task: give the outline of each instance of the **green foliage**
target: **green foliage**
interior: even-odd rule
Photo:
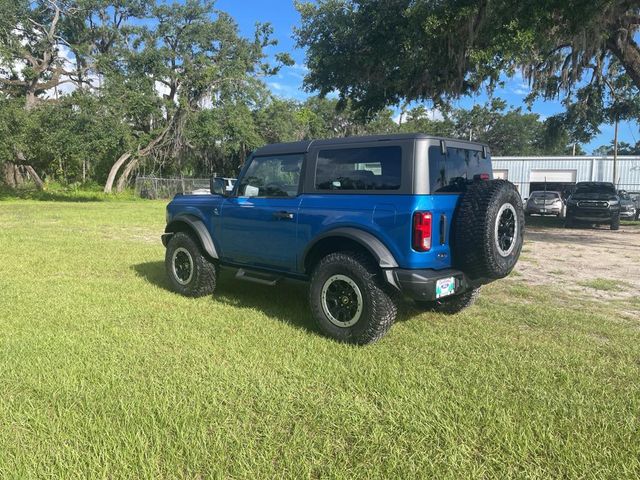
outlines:
[[[619,142],[617,154],[620,155],[640,155],[640,141],[633,145],[626,142]],[[614,143],[613,141],[608,145],[603,145],[593,150],[593,155],[600,155],[605,156],[614,154]]]
[[[307,87],[324,95],[336,90],[342,102],[351,101],[360,114],[368,117],[385,106],[410,101],[431,100],[436,106],[446,104],[448,100],[473,93],[485,88],[491,93],[505,75],[513,75],[519,68],[532,85],[531,101],[537,97],[555,98],[564,93],[568,104],[567,123],[582,122],[572,140],[583,140],[593,134],[595,122],[607,119],[602,106],[609,65],[619,64],[626,81],[637,89],[640,85],[640,52],[634,36],[640,25],[640,8],[637,3],[624,0],[557,0],[531,1],[501,0],[489,2],[410,0],[321,0],[317,2],[301,2],[296,5],[302,17],[302,25],[296,32],[299,46],[307,49],[309,72],[305,80]],[[625,107],[626,114],[637,116],[637,109],[633,114]],[[576,88],[583,90],[573,95]]]
[[[520,108],[507,110],[504,100],[495,98],[484,105],[476,105],[469,110],[459,109],[450,109],[443,112],[427,111],[422,105],[406,112],[406,120],[400,127],[401,131],[410,132],[421,132],[441,136],[466,139],[486,143],[491,146],[493,155],[536,155],[564,153],[568,145],[569,139],[562,127],[554,128],[546,121],[542,122],[537,114],[523,113]],[[437,112],[438,118],[434,117]]]
[[[494,85],[502,68],[513,72],[516,50],[521,53],[536,46],[540,24],[525,29],[519,17],[487,31],[487,20],[497,18],[506,2],[493,3],[489,12],[467,3],[396,0],[392,2],[330,0],[314,5],[300,4],[304,22],[298,34],[301,43],[309,42],[309,86],[327,94],[346,81],[338,99],[311,97],[302,102],[274,98],[263,83],[263,78],[292,63],[288,54],[276,53],[267,58],[265,49],[275,46],[270,24],[259,24],[251,37],[242,37],[234,20],[208,0],[176,2],[133,0],[39,0],[35,2],[0,0],[0,161],[32,166],[48,183],[106,182],[117,158],[128,157],[122,184],[138,172],[168,175],[206,176],[213,173],[235,176],[250,151],[266,143],[396,132],[418,132],[483,141],[492,145],[494,154],[563,153],[568,145],[591,136],[602,119],[635,117],[639,109],[635,87],[619,65],[610,62],[603,80],[567,99],[567,114],[543,122],[535,115],[507,108],[499,99],[466,111],[446,107],[440,100],[477,90],[482,82]],[[387,104],[410,98],[437,100],[432,111],[420,105],[402,113],[399,125]],[[605,84],[617,95],[602,99]],[[483,17],[482,26],[467,22],[476,15]],[[471,42],[469,28],[478,30]],[[503,48],[505,56],[496,55]]]

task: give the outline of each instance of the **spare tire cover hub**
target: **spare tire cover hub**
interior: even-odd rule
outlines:
[[[518,231],[518,221],[516,211],[514,207],[511,203],[505,203],[500,208],[496,217],[495,228],[495,234],[494,236],[498,252],[501,256],[506,257],[511,254],[517,243],[516,238]]]

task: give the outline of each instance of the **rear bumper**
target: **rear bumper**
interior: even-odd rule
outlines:
[[[549,215],[560,215],[562,212],[562,206],[550,206],[552,205],[546,206],[528,205],[525,210],[525,214]]]
[[[453,277],[455,282],[455,288],[452,295],[457,295],[488,282],[488,280],[481,279],[477,280],[470,280],[463,272],[453,269],[438,270],[426,269],[415,270],[403,269],[391,269],[385,271],[388,282],[396,287],[403,294],[415,300],[424,301],[433,301],[437,299],[436,292],[437,281],[439,280]]]

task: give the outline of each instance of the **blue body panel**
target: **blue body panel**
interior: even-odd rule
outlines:
[[[188,195],[178,196],[167,206],[168,220],[179,214],[189,214],[201,219],[210,233],[221,261],[233,265],[252,267],[298,275],[304,274],[299,265],[305,250],[321,235],[342,227],[356,228],[367,232],[378,238],[392,254],[401,269],[442,269],[451,268],[451,254],[449,244],[453,214],[460,194],[410,195],[389,195],[303,194],[292,198],[223,197],[215,195]],[[427,252],[415,252],[411,246],[412,219],[414,211],[431,211],[433,218],[432,249]],[[440,219],[442,215],[446,220],[446,237],[442,245],[440,239]]]
[[[450,234],[452,216],[459,196],[460,195],[303,195],[300,207],[298,222],[298,239],[297,250],[302,251],[318,236],[331,230],[343,227],[357,228],[373,234],[388,248],[401,268],[412,269],[430,268],[435,269],[450,268],[451,264],[448,240],[444,245],[439,245],[438,220],[441,214],[447,215],[447,240]],[[412,249],[411,238],[413,215],[414,211],[431,211],[434,219],[432,249],[428,252],[417,252]]]

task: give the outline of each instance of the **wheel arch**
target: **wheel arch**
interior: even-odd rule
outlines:
[[[184,214],[175,216],[166,226],[165,233],[162,237],[163,245],[167,246],[169,240],[174,233],[181,232],[191,233],[196,238],[207,255],[213,259],[219,258],[214,242],[207,228],[202,220],[194,215]]]
[[[309,273],[315,264],[325,255],[334,252],[354,249],[364,251],[371,255],[378,264],[380,268],[384,269],[397,268],[398,264],[395,258],[388,248],[374,235],[366,231],[355,228],[344,227],[331,230],[316,237],[305,249],[300,259],[299,267],[302,272]]]

